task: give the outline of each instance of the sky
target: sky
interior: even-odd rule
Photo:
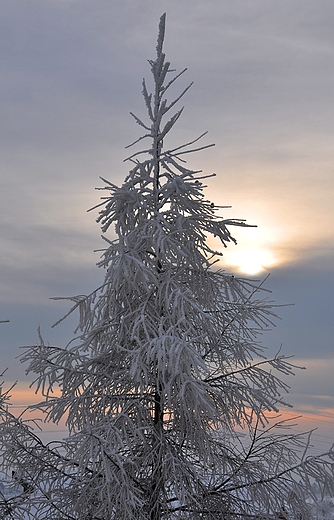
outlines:
[[[290,413],[304,416],[300,426],[319,427],[314,439],[320,448],[334,439],[334,326],[333,322],[334,254],[334,100],[334,4],[332,0],[94,0],[0,0],[1,24],[0,96],[1,102],[0,203],[0,318],[11,322],[0,326],[1,365],[7,381],[21,380],[13,400],[18,406],[27,398],[25,371],[18,360],[21,346],[36,343],[39,324],[47,342],[64,345],[70,339],[75,325],[74,317],[52,330],[51,325],[68,310],[66,303],[49,299],[53,297],[88,293],[100,284],[104,274],[95,266],[100,254],[93,251],[103,247],[95,213],[86,211],[99,202],[100,175],[119,185],[128,172],[125,147],[141,134],[128,112],[145,117],[145,108],[141,93],[141,78],[151,76],[147,59],[154,58],[158,22],[162,13],[167,12],[166,56],[176,70],[188,69],[179,86],[195,81],[184,99],[185,110],[173,135],[176,145],[209,131],[206,142],[216,146],[192,157],[189,165],[217,176],[208,180],[207,197],[219,205],[232,206],[223,213],[226,218],[241,218],[258,227],[236,230],[237,245],[226,249],[221,266],[229,272],[262,278],[270,274],[266,284],[277,304],[294,304],[278,308],[277,327],[263,339],[271,354],[279,348],[307,370],[296,370],[288,400],[295,406]]]

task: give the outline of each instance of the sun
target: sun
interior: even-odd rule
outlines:
[[[262,248],[244,249],[241,248],[237,251],[230,251],[228,254],[224,254],[225,262],[230,265],[237,268],[238,271],[244,274],[250,275],[254,275],[258,274],[275,265],[277,262],[272,252],[267,249]]]

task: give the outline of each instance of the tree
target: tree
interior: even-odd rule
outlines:
[[[170,77],[173,72],[163,52],[165,14],[160,20],[156,59],[149,61],[153,78],[153,92],[143,83],[143,93],[148,115],[148,124],[132,114],[144,133],[133,145],[145,139],[151,141],[147,147],[130,155],[131,169],[121,188],[104,179],[106,195],[101,201],[99,217],[106,244],[99,266],[105,269],[104,283],[88,296],[68,297],[80,314],[77,334],[65,348],[46,345],[40,335],[38,345],[29,347],[23,357],[35,379],[36,391],[42,392],[43,400],[36,408],[44,411],[46,420],[58,423],[66,414],[69,436],[60,443],[43,444],[30,426],[4,410],[0,426],[3,467],[13,474],[22,487],[2,516],[18,519],[142,520],[272,518],[281,511],[299,518],[308,516],[305,496],[313,491],[310,482],[314,479],[329,492],[333,492],[332,466],[333,451],[312,459],[307,453],[311,435],[294,433],[283,420],[269,421],[284,403],[283,395],[288,387],[279,377],[293,373],[294,367],[280,352],[273,359],[266,359],[259,339],[275,318],[275,308],[262,284],[225,273],[215,265],[220,254],[213,249],[207,237],[214,236],[225,246],[234,240],[230,232],[231,226],[247,226],[243,220],[224,219],[218,215],[219,207],[205,199],[203,180],[210,176],[188,168],[184,156],[209,146],[196,144],[203,136],[171,149],[165,149],[163,143],[182,113],[182,108],[170,115],[189,87],[185,88],[173,101],[166,100],[169,89],[185,71]],[[116,235],[106,236],[114,225]]]

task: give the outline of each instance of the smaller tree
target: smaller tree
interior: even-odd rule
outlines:
[[[3,506],[3,517],[57,520],[144,520],[273,518],[284,508],[295,518],[306,518],[309,513],[306,498],[312,491],[311,481],[315,480],[329,492],[333,492],[333,451],[317,457],[308,457],[310,434],[293,433],[287,422],[269,419],[283,405],[287,387],[279,376],[293,374],[294,366],[280,352],[273,359],[266,359],[259,339],[275,320],[275,308],[262,284],[233,276],[218,269],[215,264],[219,255],[208,243],[208,235],[216,236],[224,246],[234,241],[230,231],[232,226],[246,226],[243,220],[222,218],[217,212],[222,208],[205,199],[203,179],[211,176],[188,168],[184,159],[186,154],[208,147],[196,145],[199,138],[172,149],[164,149],[164,142],[182,113],[182,108],[169,115],[189,87],[185,88],[173,101],[166,100],[169,89],[184,71],[170,78],[172,70],[163,53],[165,19],[160,20],[156,59],[149,61],[153,78],[152,94],[143,80],[143,93],[149,122],[133,116],[145,133],[134,144],[148,138],[150,145],[130,156],[131,169],[121,188],[105,180],[105,192],[98,220],[101,224],[106,246],[99,266],[106,269],[103,284],[89,296],[68,297],[80,311],[78,333],[66,347],[47,346],[41,337],[38,345],[29,347],[23,357],[43,399],[36,407],[45,412],[47,421],[58,423],[65,415],[70,435],[62,441],[44,445],[28,425],[4,410],[0,427],[3,467],[21,483],[21,492],[11,500],[10,511]],[[116,235],[106,236],[113,225]]]

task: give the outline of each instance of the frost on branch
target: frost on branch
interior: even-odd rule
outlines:
[[[313,478],[332,493],[332,452],[313,458],[308,457],[309,435],[297,433],[277,416],[276,423],[268,419],[283,406],[288,387],[281,377],[292,374],[295,368],[282,353],[269,360],[265,359],[261,336],[275,322],[275,308],[262,284],[236,277],[217,269],[215,264],[220,254],[212,249],[207,237],[214,236],[225,246],[235,242],[230,230],[235,226],[246,226],[245,221],[219,216],[219,207],[204,197],[205,181],[210,175],[187,168],[186,155],[212,146],[198,143],[206,134],[171,149],[164,149],[166,138],[177,122],[183,109],[176,106],[190,87],[185,88],[172,100],[168,100],[169,90],[185,71],[174,73],[163,52],[165,21],[164,15],[160,21],[156,58],[149,61],[153,79],[152,93],[143,80],[143,95],[147,111],[147,122],[132,114],[144,133],[132,144],[141,146],[127,157],[131,169],[121,188],[105,179],[98,218],[106,245],[99,264],[105,271],[104,284],[90,295],[67,298],[80,313],[76,337],[65,347],[48,346],[40,336],[39,344],[28,348],[23,357],[35,379],[34,386],[44,397],[36,408],[46,413],[46,420],[57,423],[66,415],[69,436],[62,442],[44,446],[28,425],[7,413],[1,422],[2,454],[5,468],[14,469],[24,482],[33,483],[26,496],[18,495],[11,513],[12,518],[23,518],[23,510],[33,519],[142,520],[272,518],[283,508],[294,518],[308,518],[306,498]]]

